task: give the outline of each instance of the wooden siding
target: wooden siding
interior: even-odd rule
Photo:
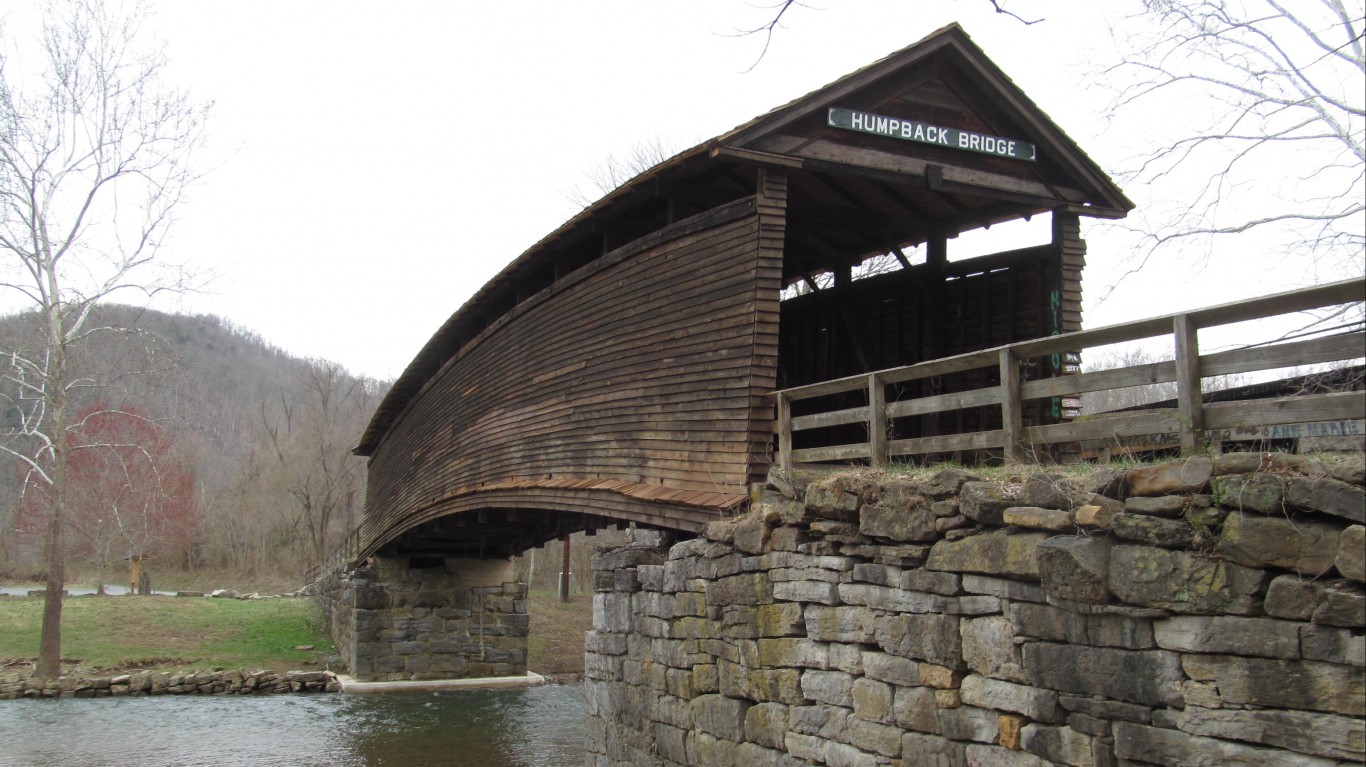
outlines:
[[[788,176],[776,170],[759,170],[756,203],[759,220],[759,236],[756,264],[759,279],[756,289],[751,387],[750,391],[752,414],[749,442],[749,482],[758,482],[764,480],[771,461],[775,410],[771,393],[777,388],[781,308],[780,299],[784,262],[788,198]]]
[[[1061,300],[1060,305],[1061,333],[1072,333],[1082,330],[1082,277],[1085,264],[1086,244],[1080,233],[1080,221],[1076,214],[1057,211],[1053,215],[1054,240],[1060,247],[1061,283]]]
[[[500,488],[488,497],[502,507],[557,508],[554,487],[531,487],[546,479],[603,479],[701,492],[743,493],[752,476],[750,454],[759,433],[771,440],[771,392],[776,379],[777,297],[781,266],[781,184],[769,182],[757,200],[751,198],[674,226],[671,239],[658,233],[606,255],[522,303],[471,341],[433,378],[396,421],[372,458],[363,544],[368,550],[444,508],[447,513],[465,508],[481,485]],[[620,519],[644,518],[658,500],[619,494]],[[517,493],[519,479],[529,491]]]

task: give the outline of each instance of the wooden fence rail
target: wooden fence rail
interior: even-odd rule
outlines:
[[[1155,435],[1177,435],[1183,455],[1199,451],[1206,430],[1360,419],[1366,416],[1366,392],[1358,391],[1203,404],[1201,378],[1357,359],[1366,354],[1366,334],[1359,330],[1337,335],[1200,355],[1198,331],[1211,327],[1360,302],[1366,297],[1366,280],[1354,279],[1203,309],[1022,342],[903,367],[777,391],[778,465],[863,460],[877,467],[894,458],[965,451],[1000,450],[1007,461],[1017,461],[1041,447],[1077,441]],[[1108,414],[1105,418],[1027,427],[1023,426],[1024,401],[1175,381],[1177,389],[1177,408]],[[1031,381],[1021,381],[1021,360],[1164,336],[1173,338],[1174,360]],[[889,427],[894,419],[986,406],[1000,406],[1001,429],[898,439]],[[888,389],[898,383],[996,367],[1000,384],[979,389],[928,396],[888,399]],[[861,423],[867,436],[860,442],[793,449],[794,432]],[[866,393],[864,406],[792,415],[794,403],[856,391]]]
[[[358,526],[349,531],[337,547],[321,562],[315,563],[305,572],[305,582],[312,583],[320,577],[348,568],[353,564],[360,549],[360,538],[361,528]]]

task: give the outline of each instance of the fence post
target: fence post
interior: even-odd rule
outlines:
[[[779,390],[777,394],[777,414],[778,466],[782,469],[790,469],[792,462],[792,430],[790,402],[786,393]]]
[[[1019,359],[1011,348],[1002,348],[999,354],[1002,425],[1004,439],[1003,456],[1007,462],[1017,462],[1022,460],[1021,436],[1022,432],[1022,410],[1020,398],[1020,372]]]
[[[888,456],[888,447],[886,413],[885,387],[876,373],[868,375],[868,425],[870,456],[870,465],[874,468],[880,468],[886,464]]]
[[[1174,316],[1175,355],[1180,446],[1182,456],[1194,455],[1201,450],[1203,437],[1203,407],[1197,327],[1188,314]]]

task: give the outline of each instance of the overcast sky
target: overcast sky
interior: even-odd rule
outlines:
[[[159,308],[218,314],[296,355],[336,360],[357,373],[382,378],[396,377],[441,323],[494,273],[578,211],[569,199],[595,163],[649,139],[684,149],[810,91],[957,20],[996,63],[1104,168],[1132,154],[1136,125],[1106,125],[1104,94],[1086,85],[1100,66],[1114,59],[1107,15],[1118,15],[1122,4],[1066,0],[1010,3],[1024,16],[1045,18],[1032,26],[993,12],[988,1],[922,2],[863,0],[792,9],[760,61],[763,37],[734,35],[771,17],[768,0],[624,0],[488,2],[421,1],[355,2],[163,0],[154,3],[153,31],[166,41],[174,77],[216,103],[211,118],[212,146],[200,159],[214,170],[189,194],[166,255],[217,273],[208,290]],[[1103,237],[1089,230],[1088,327],[1264,292],[1227,276],[1203,276],[1210,291],[1200,298],[1170,289],[1170,279],[1131,280],[1105,306],[1094,306],[1098,285],[1113,278],[1120,253],[1107,252]]]

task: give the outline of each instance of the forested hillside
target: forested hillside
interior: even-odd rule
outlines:
[[[116,582],[124,579],[126,556],[149,556],[160,575],[190,570],[237,574],[247,581],[296,578],[328,552],[356,519],[364,499],[364,461],[350,454],[386,384],[354,377],[335,363],[293,357],[223,319],[210,315],[184,316],[122,306],[106,306],[86,326],[95,330],[74,355],[81,385],[73,390],[74,435],[81,448],[73,454],[68,534],[68,567],[93,580],[103,572]],[[41,572],[42,484],[29,476],[23,463],[8,453],[0,456],[0,575],[23,576]],[[23,420],[36,403],[16,383],[0,383],[7,445],[35,438],[21,434]],[[32,314],[0,318],[0,350],[40,348]]]

